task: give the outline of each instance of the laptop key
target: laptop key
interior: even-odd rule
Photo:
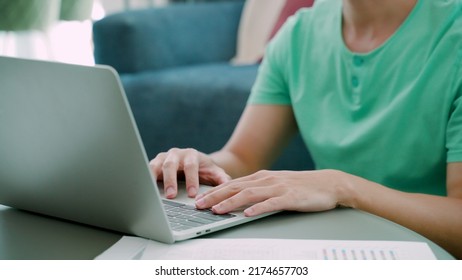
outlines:
[[[196,222],[202,224],[209,224],[215,222],[215,221],[208,219],[204,219],[197,217],[196,217],[193,216],[188,218],[188,221],[191,221]]]
[[[163,200],[169,222],[172,229],[177,230],[182,230],[191,228],[224,220],[236,216],[231,214],[218,215],[214,213],[209,209],[201,210],[203,209],[198,209],[193,206],[188,205],[181,203],[168,200]]]
[[[169,200],[164,199],[161,201],[165,204],[163,205],[167,205],[177,207],[184,206],[185,204]]]
[[[236,216],[231,214],[221,215],[205,213],[198,213],[193,216],[205,219],[208,219],[214,221],[220,221],[234,217]]]

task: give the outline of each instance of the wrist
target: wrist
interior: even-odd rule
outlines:
[[[342,171],[335,170],[337,176],[334,177],[339,178],[336,188],[337,201],[337,205],[341,207],[354,208],[358,208],[358,203],[360,195],[360,184],[361,186],[360,178]]]

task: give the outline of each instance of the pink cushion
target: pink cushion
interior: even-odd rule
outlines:
[[[254,64],[263,56],[269,36],[285,4],[285,0],[246,0],[243,9],[239,25],[237,41],[237,47],[236,56],[232,59],[232,63],[236,65]]]
[[[286,0],[284,7],[283,7],[279,16],[276,23],[273,28],[269,38],[271,40],[275,35],[287,19],[287,18],[296,13],[297,10],[304,7],[310,7],[314,4],[314,0]]]

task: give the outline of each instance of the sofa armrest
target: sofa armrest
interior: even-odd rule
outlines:
[[[238,27],[243,6],[243,1],[232,1],[228,2],[222,2],[195,4],[178,4],[157,8],[129,11],[111,15],[93,24],[94,54],[96,64],[105,64],[113,66],[120,73],[132,73],[202,63],[207,63],[230,60],[235,54]]]

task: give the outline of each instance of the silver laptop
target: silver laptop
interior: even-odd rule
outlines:
[[[105,66],[94,67],[5,57],[0,57],[0,204],[21,209],[168,243],[195,237],[256,219],[244,217],[242,213],[231,213],[227,215],[215,215],[209,211],[196,211],[193,199],[187,198],[185,192],[180,193],[179,199],[165,202],[162,192],[151,174],[145,152],[131,111],[118,76],[112,68]],[[182,212],[176,213],[178,207]]]

